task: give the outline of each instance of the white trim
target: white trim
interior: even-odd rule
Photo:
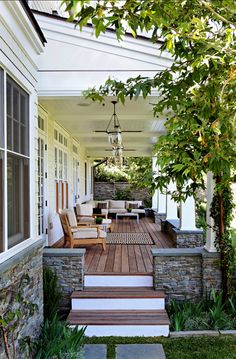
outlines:
[[[15,152],[11,150],[7,149],[7,153],[10,153],[19,157],[26,158],[26,159],[30,159],[30,156],[27,156],[17,152]],[[29,144],[31,139],[31,138],[29,140]],[[29,117],[29,121],[30,123],[30,119]],[[30,153],[30,149],[29,147],[29,151]],[[31,137],[30,134],[28,135]]]
[[[165,298],[72,298],[71,305],[73,310],[98,310],[96,311],[103,310],[165,310]]]
[[[124,52],[126,51],[132,55],[133,52],[147,54],[150,59],[153,58],[167,61],[172,63],[173,61],[171,56],[167,51],[162,52],[158,49],[156,44],[152,44],[151,39],[134,38],[130,36],[125,36],[122,44],[118,41],[116,37],[115,32],[111,32],[107,31],[105,34],[101,34],[100,38],[96,38],[93,34],[93,29],[89,27],[83,27],[82,33],[79,28],[75,28],[75,25],[62,20],[60,22],[59,20],[46,17],[42,14],[36,14],[35,16],[48,39],[54,39],[58,40],[63,41],[69,44],[75,44],[79,39],[81,47],[81,42],[87,42],[87,47],[94,48],[96,42],[96,47],[100,45],[100,47],[105,46],[113,47],[113,51],[118,52],[114,49],[120,49],[124,57]],[[132,58],[133,56],[128,56]]]
[[[112,325],[88,325],[84,334],[89,337],[96,336],[98,337],[103,336],[117,336],[132,337],[136,336],[153,337],[160,336],[169,337],[169,326],[167,325]],[[78,326],[78,330],[82,328],[82,326]]]
[[[21,251],[22,251],[31,245],[37,242],[40,238],[41,237],[36,237],[38,238],[30,238],[23,241],[17,245],[8,250],[4,252],[0,253],[0,263],[2,263],[9,259],[20,252]]]
[[[3,180],[4,192],[3,197],[4,195],[3,202],[4,200],[3,209],[3,239],[4,237],[3,246],[3,251],[7,251],[8,249],[8,219],[7,202],[8,198],[7,197],[7,125],[6,127],[7,121],[7,75],[5,70],[3,67],[3,72],[4,90],[3,94],[4,98],[4,114],[3,118],[4,124],[4,142],[3,159],[4,161],[3,166]]]
[[[85,275],[84,278],[84,286],[89,287],[142,287],[153,287],[153,276],[143,275]]]
[[[28,39],[30,43],[33,47],[35,51],[39,54],[43,52],[44,47],[39,36],[34,28],[20,2],[21,1],[6,1],[6,4],[9,9],[10,12],[14,18],[18,20],[18,25],[22,28]],[[23,46],[21,45],[19,41],[17,41],[18,46],[21,48],[24,54],[28,59],[34,66],[36,68],[35,64],[34,63],[31,58],[27,55],[25,50]],[[16,35],[12,30],[12,29],[8,27],[8,30],[15,39],[16,39]]]
[[[48,99],[48,97],[71,97],[78,96],[82,97],[84,96],[83,94],[86,89],[84,88],[85,89],[67,90],[43,89],[39,89],[38,93],[39,97],[43,100]],[[152,90],[151,93],[150,97],[153,96],[159,96],[159,94],[157,90]],[[108,70],[108,75],[105,77],[108,78],[109,76],[109,72]],[[153,73],[156,74],[156,72]]]

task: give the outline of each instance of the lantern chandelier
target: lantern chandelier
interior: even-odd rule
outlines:
[[[115,108],[117,101],[111,101],[114,107],[113,113],[106,129],[106,131],[108,135],[108,140],[110,144],[114,147],[121,146],[122,144],[122,133],[120,124],[116,113]]]
[[[106,129],[104,130],[94,130],[94,132],[99,133],[106,133],[108,136],[108,141],[109,143],[112,147],[112,155],[114,158],[115,163],[122,164],[123,160],[123,151],[135,151],[135,149],[124,149],[122,137],[122,133],[140,133],[144,131],[142,130],[121,130],[121,126],[116,113],[116,106],[117,102],[118,101],[114,100],[110,102],[113,104],[113,113],[108,124]],[[109,151],[111,150],[107,150],[105,151]]]

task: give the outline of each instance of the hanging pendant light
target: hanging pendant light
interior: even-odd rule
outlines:
[[[113,147],[121,146],[122,142],[122,133],[121,128],[117,115],[116,116],[115,106],[117,102],[118,101],[111,101],[114,107],[113,113],[111,118],[108,124],[106,131],[108,135],[108,141]]]

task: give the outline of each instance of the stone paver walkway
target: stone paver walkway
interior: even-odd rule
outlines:
[[[107,349],[106,345],[104,344],[86,344],[84,347],[84,359],[106,359]]]
[[[128,344],[124,345],[117,345],[116,352],[116,359],[142,359],[146,358],[151,359],[165,359],[165,355],[164,353],[163,346],[160,344]]]

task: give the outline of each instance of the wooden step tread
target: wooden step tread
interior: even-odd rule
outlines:
[[[150,287],[85,287],[83,291],[74,291],[71,296],[72,299],[81,298],[165,298],[165,294],[162,290],[157,291]]]
[[[81,311],[75,310],[71,310],[67,319],[68,323],[71,325],[169,325],[170,323],[167,313],[165,310],[108,310],[85,310]]]
[[[102,271],[92,272],[86,272],[85,270],[85,276],[119,276],[131,276],[135,277],[139,276],[153,276],[153,272],[106,272]]]

